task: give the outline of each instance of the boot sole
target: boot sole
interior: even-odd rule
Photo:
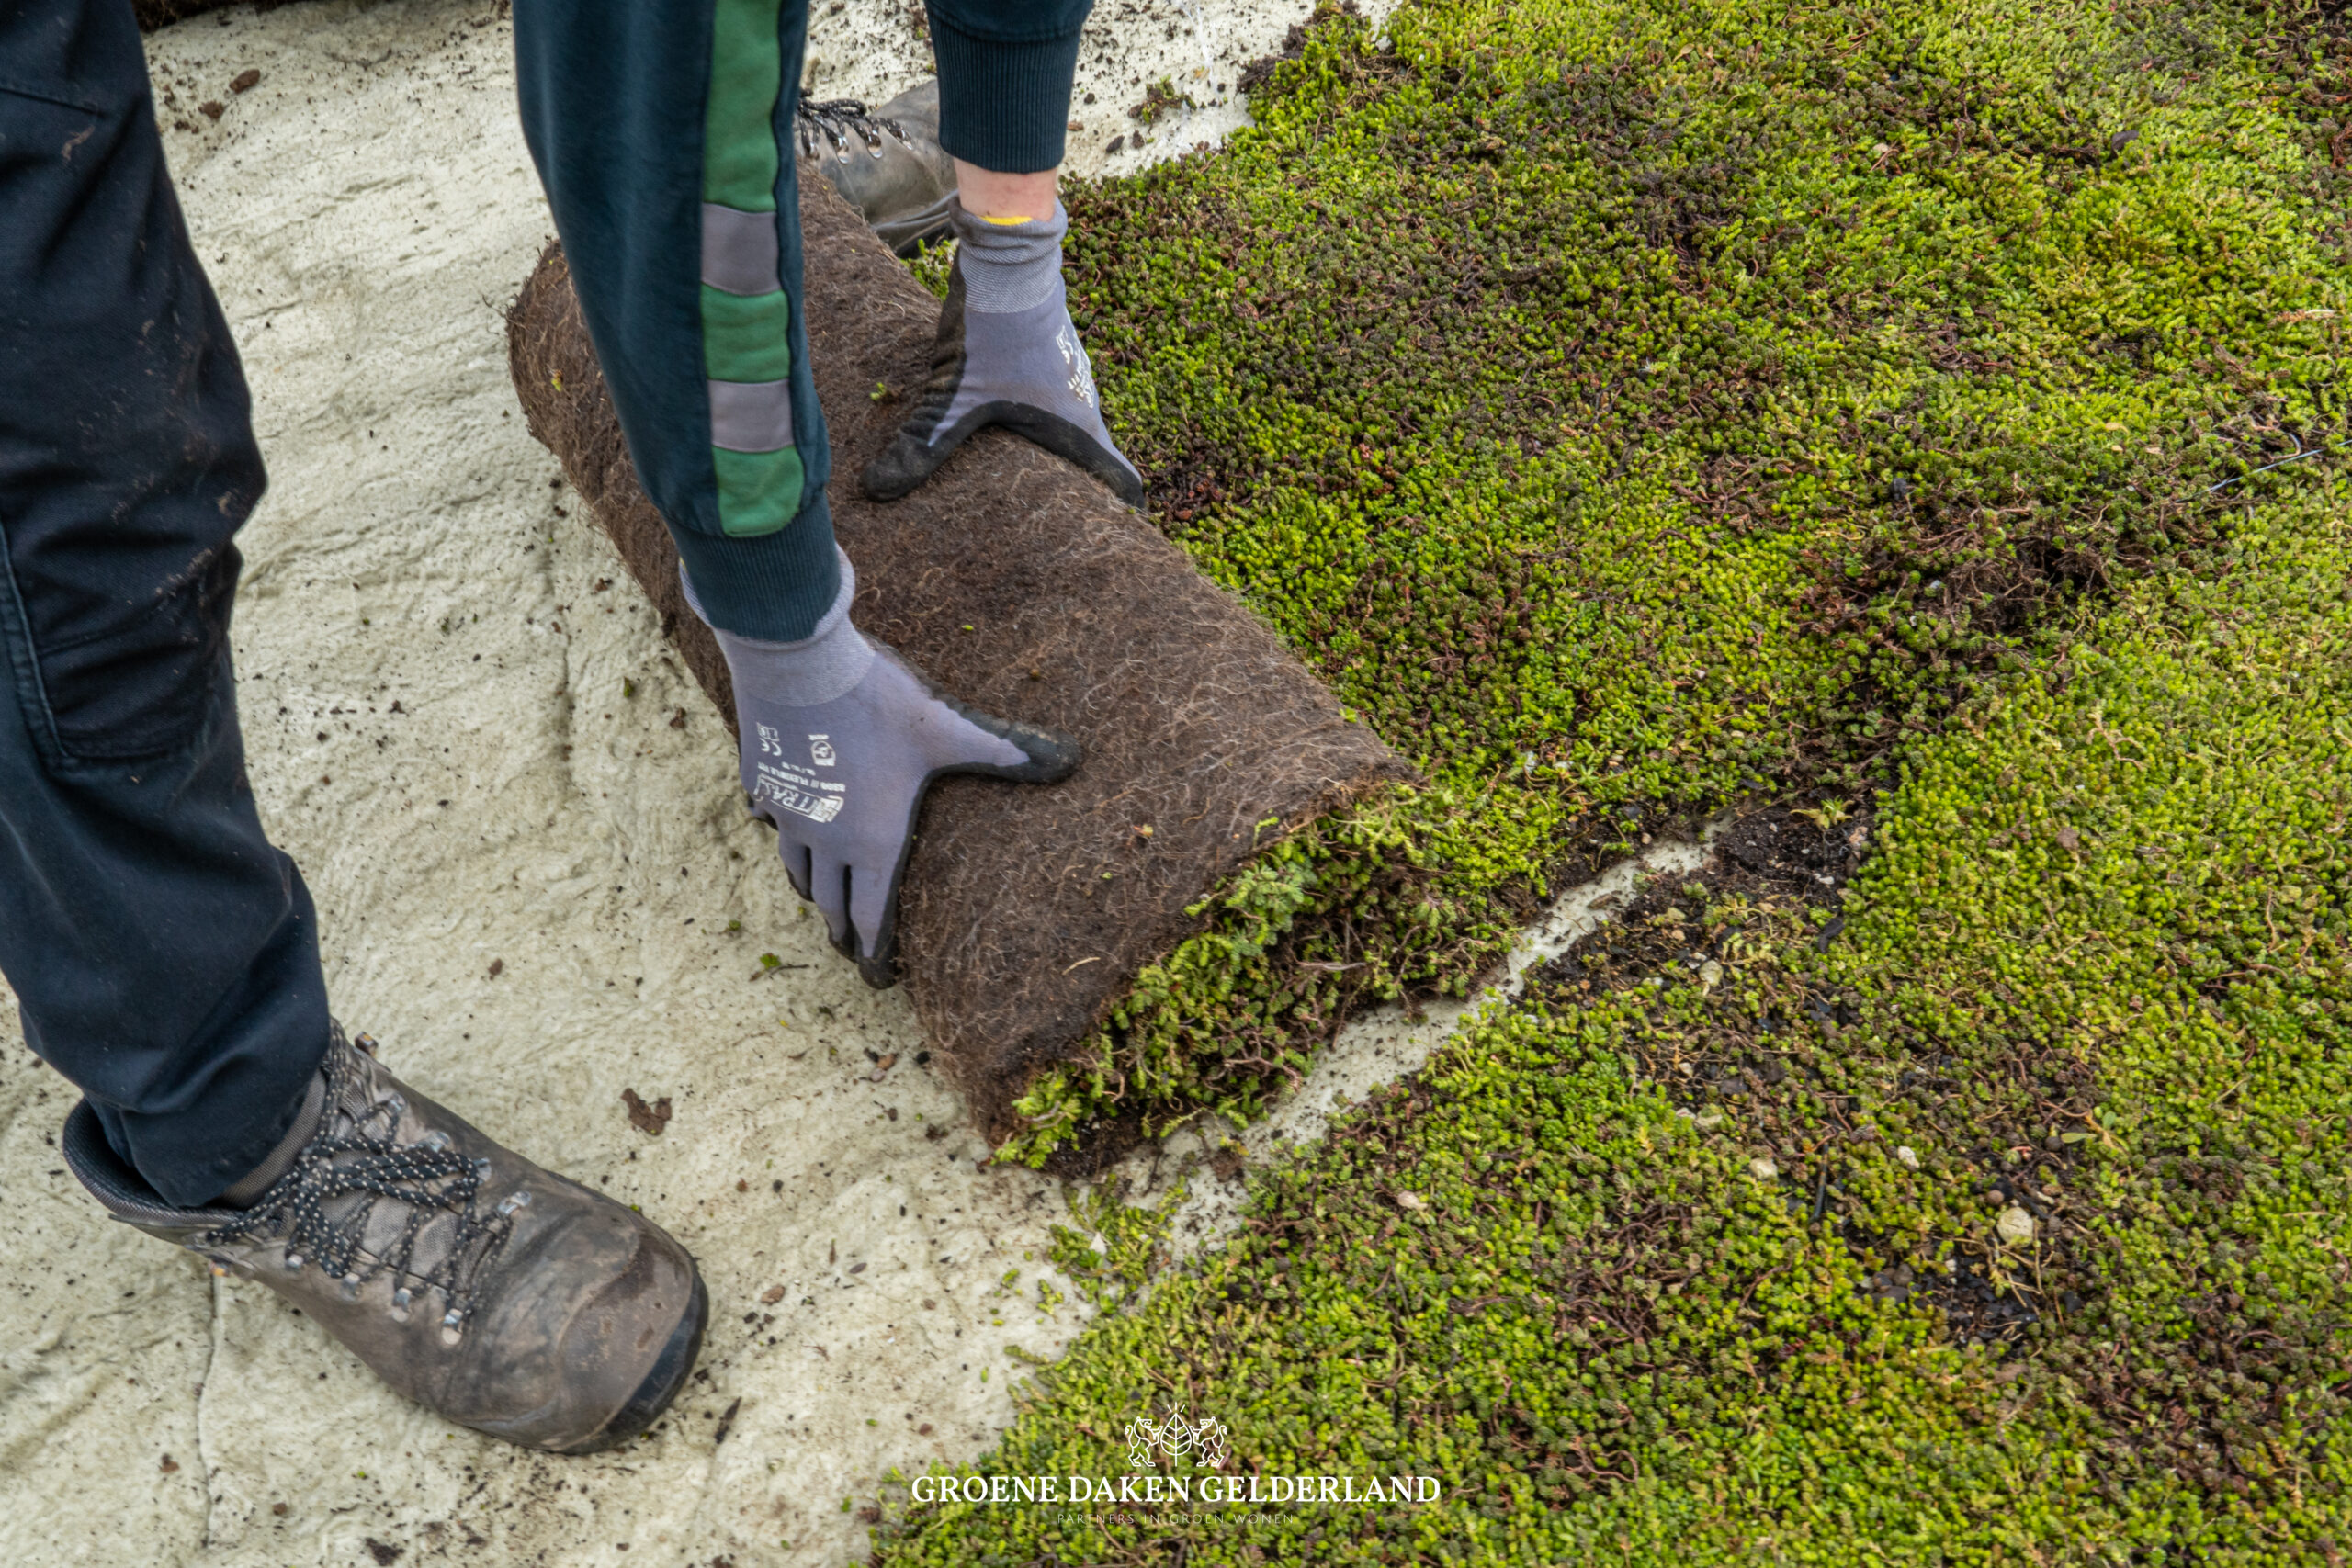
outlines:
[[[578,1443],[552,1450],[566,1455],[585,1455],[615,1448],[638,1437],[667,1409],[688,1379],[697,1360],[707,1325],[708,1303],[698,1266],[694,1266],[694,1285],[688,1309],[639,1387],[598,1433]]]

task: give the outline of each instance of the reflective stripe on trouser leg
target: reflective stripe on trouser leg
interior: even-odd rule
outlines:
[[[729,536],[763,536],[786,525],[800,509],[805,479],[791,422],[791,305],[781,277],[775,193],[785,152],[774,131],[784,86],[778,0],[716,0],[703,179],[701,322],[721,527]]]

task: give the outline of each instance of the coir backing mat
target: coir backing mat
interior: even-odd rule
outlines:
[[[811,363],[834,443],[836,534],[858,570],[854,622],[977,706],[1074,733],[1085,746],[1085,763],[1069,782],[1046,788],[953,777],[930,791],[901,891],[900,971],[934,1047],[992,1145],[1022,1130],[1013,1104],[1041,1071],[1072,1060],[1136,974],[1201,926],[1185,911],[1250,860],[1255,846],[1411,772],[1372,731],[1344,719],[1336,700],[1246,607],[1203,576],[1154,527],[1072,466],[1004,432],[983,431],[912,497],[877,505],[856,495],[854,478],[888,440],[906,405],[871,397],[877,385],[910,389],[924,377],[940,307],[821,179],[801,180]],[[660,614],[662,626],[724,718],[734,721],[728,673],[713,637],[684,605],[671,536],[639,485],[559,248],[550,245],[509,316],[511,370],[533,433],[555,453]],[[1131,1126],[1085,1128],[1065,1164],[1092,1167],[1132,1141]]]

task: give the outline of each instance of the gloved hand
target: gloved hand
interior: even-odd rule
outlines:
[[[1043,784],[1068,777],[1080,760],[1073,737],[977,712],[933,686],[887,646],[863,637],[847,619],[854,579],[844,557],[841,597],[812,637],[799,643],[763,642],[713,629],[731,671],[739,726],[741,779],[754,814],[778,829],[780,858],[797,893],[818,905],[835,949],[858,963],[863,978],[878,989],[895,983],[897,895],[922,798],[933,779],[957,772]]]
[[[1137,472],[1118,451],[1102,422],[1090,363],[1068,311],[1059,255],[1069,220],[1057,202],[1051,218],[1002,225],[975,217],[951,198],[947,213],[959,243],[933,350],[933,369],[907,421],[861,478],[868,498],[892,501],[920,487],[969,435],[990,423],[1006,426],[1091,472],[1129,505],[1141,506],[1145,489]]]

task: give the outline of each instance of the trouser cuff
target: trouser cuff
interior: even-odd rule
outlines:
[[[698,610],[712,627],[741,637],[773,642],[797,642],[813,636],[839,596],[842,580],[828,502],[820,493],[793,522],[775,533],[751,537],[732,537],[673,527],[684,575],[692,581]]]
[[[296,1111],[294,1121],[270,1152],[252,1172],[228,1188],[216,1201],[221,1206],[241,1207],[250,1205],[279,1179],[300,1153],[314,1138],[326,1110],[326,1077],[323,1071],[312,1075]]]
[[[938,67],[941,96],[941,146],[953,157],[994,173],[1028,174],[1055,169],[1064,160],[1069,110],[1081,33],[1075,28],[1065,37],[1017,42],[992,41],[962,31],[933,12],[932,41]]]

